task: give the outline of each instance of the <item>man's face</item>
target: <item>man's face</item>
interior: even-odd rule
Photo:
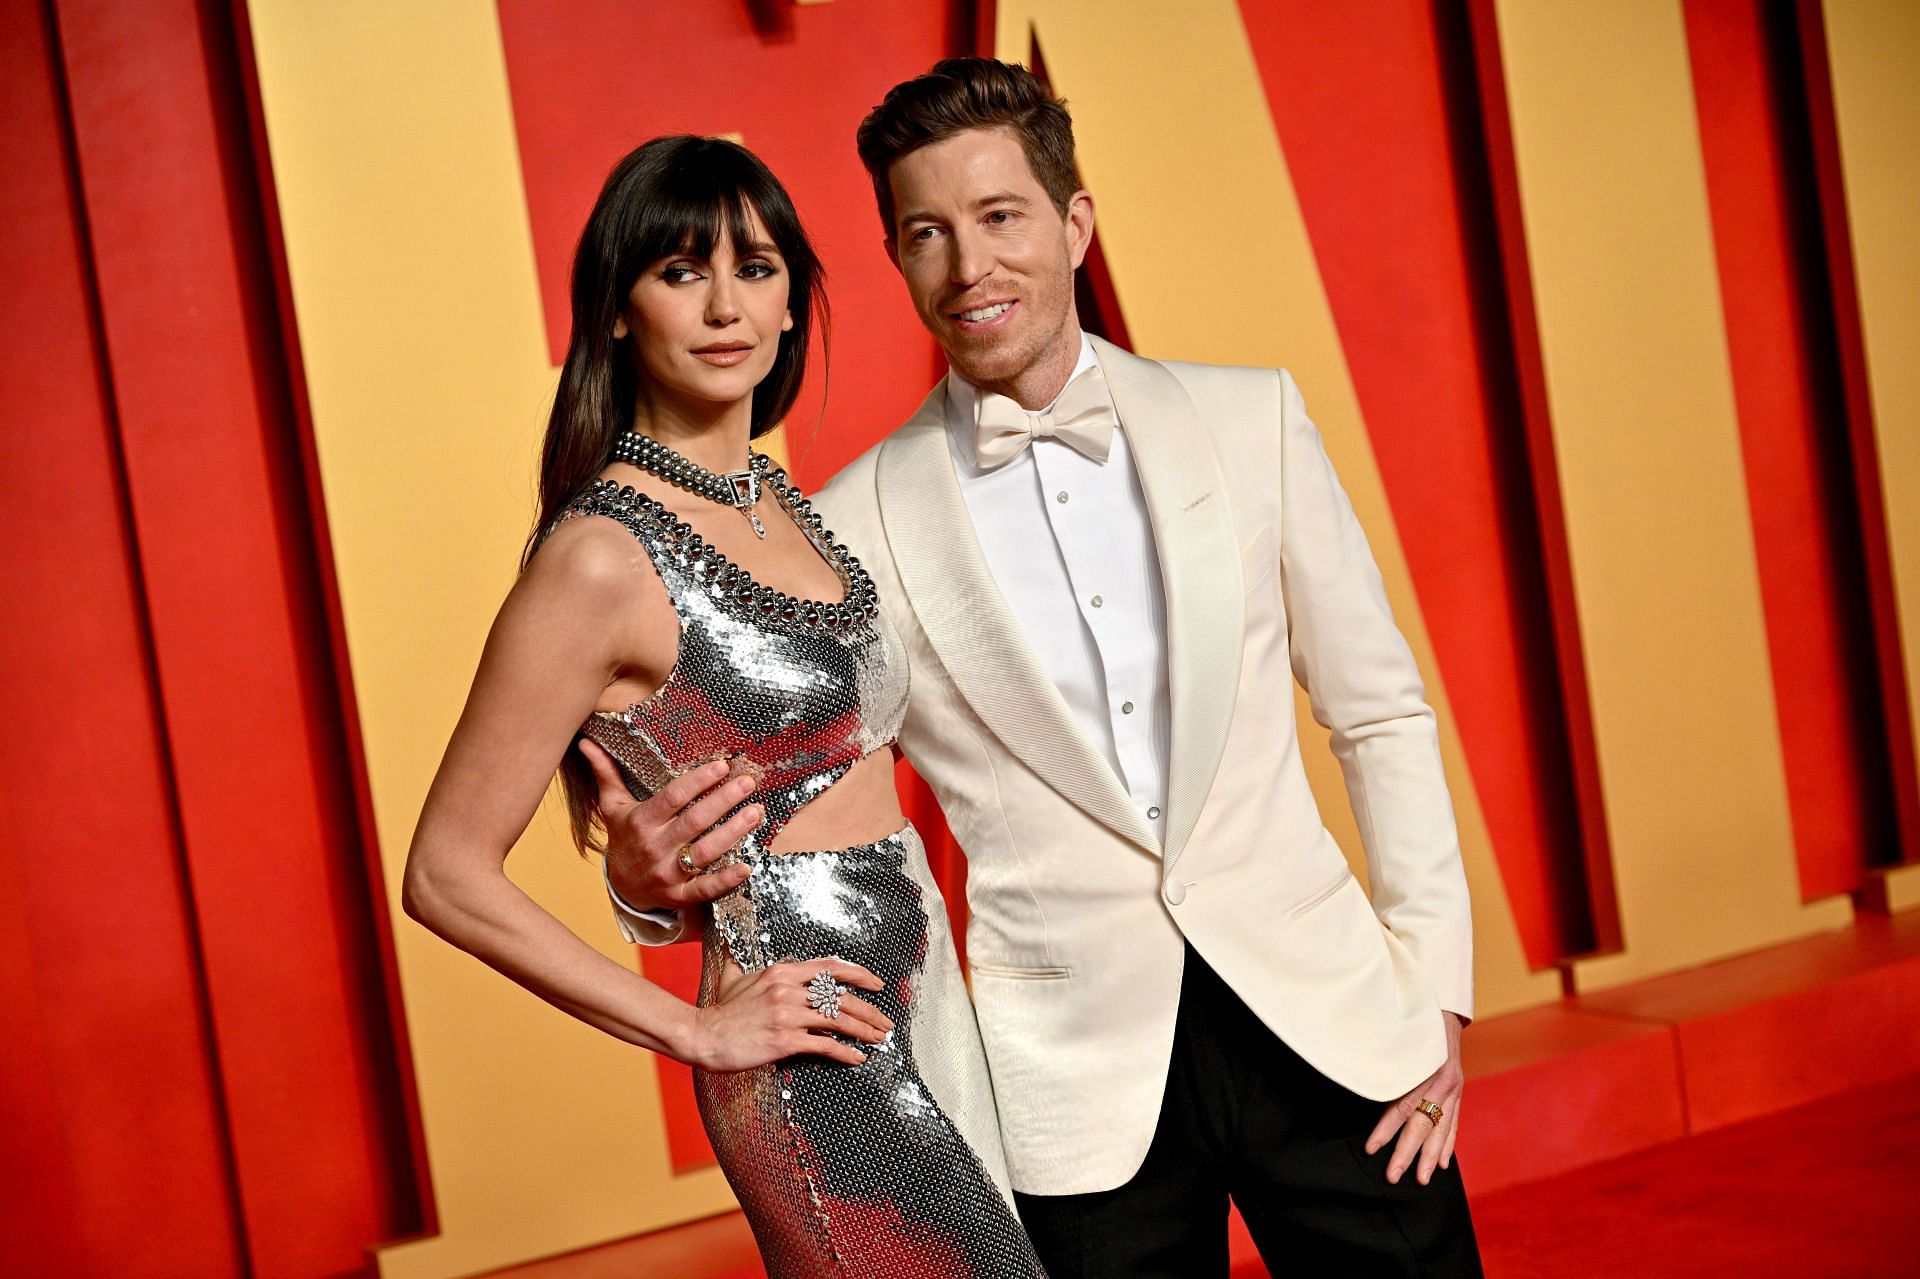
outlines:
[[[1092,234],[1092,197],[1077,191],[1063,218],[1031,170],[1018,139],[1006,129],[971,130],[915,150],[894,163],[889,174],[896,213],[893,241],[888,245],[920,317],[962,377],[980,387],[1012,393],[1019,387],[1047,397],[1058,391],[1053,365],[1062,383],[1079,351],[1079,330],[1073,295],[1073,271],[1082,263]]]

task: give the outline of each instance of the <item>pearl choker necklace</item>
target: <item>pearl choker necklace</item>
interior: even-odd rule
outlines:
[[[682,489],[721,505],[733,506],[747,516],[757,536],[763,540],[766,535],[765,527],[753,509],[759,498],[770,460],[764,454],[751,453],[747,469],[717,475],[643,433],[630,431],[617,437],[612,450],[613,458],[653,474]]]

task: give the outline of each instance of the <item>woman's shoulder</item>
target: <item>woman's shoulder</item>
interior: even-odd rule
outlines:
[[[657,588],[658,580],[642,542],[622,520],[578,503],[568,508],[541,541],[522,574],[523,584],[538,590],[560,590],[589,602],[609,603],[628,597],[651,582]]]

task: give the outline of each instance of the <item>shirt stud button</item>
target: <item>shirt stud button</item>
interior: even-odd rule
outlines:
[[[1056,493],[1056,501],[1061,504],[1065,504],[1068,500],[1068,493],[1064,490]]]
[[[1095,595],[1091,597],[1090,604],[1095,609],[1102,607],[1103,603],[1102,596]]]
[[[1130,701],[1124,701],[1121,708],[1123,714],[1131,714],[1134,710],[1134,704]]]
[[[1147,811],[1147,815],[1150,820],[1157,820],[1161,814],[1160,808],[1156,806],[1150,806]]]

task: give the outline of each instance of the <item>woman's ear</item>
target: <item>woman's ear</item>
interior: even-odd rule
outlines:
[[[790,331],[793,327],[794,323],[793,317],[790,309],[785,312],[781,328],[782,332]]]
[[[624,315],[616,317],[610,334],[615,341],[623,340],[628,336],[629,330]]]

